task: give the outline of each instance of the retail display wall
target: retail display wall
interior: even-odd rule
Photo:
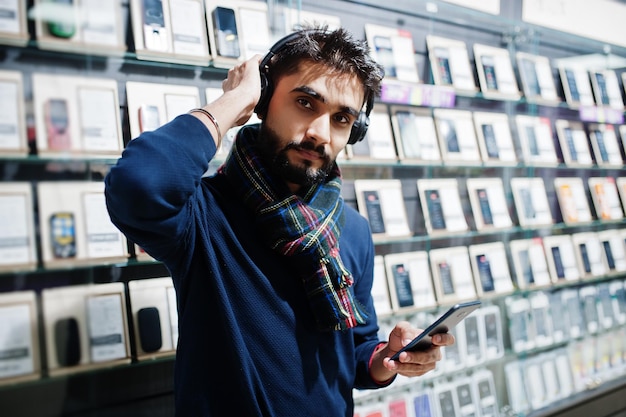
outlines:
[[[325,23],[330,27],[344,26],[366,42],[386,73],[381,97],[375,104],[366,140],[348,147],[339,159],[344,179],[343,197],[369,220],[376,246],[374,297],[383,339],[398,319],[423,327],[455,303],[479,298],[483,305],[453,330],[458,344],[446,350],[437,371],[417,380],[399,377],[393,385],[382,390],[355,392],[355,416],[578,416],[615,414],[626,407],[616,400],[626,387],[626,193],[624,100],[626,48],[523,22],[521,2],[500,0],[483,12],[441,1],[398,1],[389,6],[370,1],[297,2],[248,0],[32,1],[6,6],[12,11],[0,19],[0,225],[0,403],[14,415],[144,415],[172,415],[173,358],[177,342],[177,316],[172,284],[164,267],[119,233],[107,218],[102,192],[104,176],[131,139],[215,98],[228,68],[257,53],[263,54],[273,42],[303,22]],[[235,129],[228,132],[209,170],[216,170],[232,145]]]

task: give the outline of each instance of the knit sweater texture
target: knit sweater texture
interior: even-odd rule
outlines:
[[[370,376],[369,363],[372,353],[379,342],[377,321],[370,292],[372,287],[374,248],[368,223],[354,208],[346,206],[346,222],[341,235],[339,245],[343,262],[354,278],[354,292],[357,300],[364,305],[369,316],[367,323],[345,331],[318,331],[300,278],[292,273],[288,257],[280,256],[264,244],[254,223],[254,217],[233,194],[222,176],[206,176],[208,163],[216,154],[215,142],[202,122],[190,115],[182,115],[154,132],[146,132],[130,142],[105,179],[105,195],[111,219],[129,238],[166,266],[172,277],[178,300],[179,334],[175,370],[175,402],[177,416],[294,416],[353,417],[352,389],[381,388]]]

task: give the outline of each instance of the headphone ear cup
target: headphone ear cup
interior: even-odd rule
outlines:
[[[272,88],[270,84],[269,80],[267,76],[263,71],[260,75],[261,79],[261,91],[260,95],[259,100],[256,105],[254,111],[258,116],[264,116],[267,110],[272,93]]]
[[[368,129],[369,125],[369,118],[365,112],[360,112],[358,119],[354,123],[352,127],[348,143],[352,145],[364,139]]]

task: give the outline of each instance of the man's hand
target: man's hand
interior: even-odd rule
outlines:
[[[389,358],[391,357],[414,339],[423,330],[412,327],[410,323],[403,321],[398,323],[389,335],[389,340],[386,346],[375,353],[370,371],[372,376],[376,381],[381,382],[387,381],[396,374],[411,377],[420,376],[436,368],[436,363],[441,360],[441,354],[440,347],[449,346],[455,343],[454,335],[448,334],[437,334],[432,337],[432,342],[433,346],[429,349],[424,351],[406,352],[401,353],[398,361],[393,361]]]
[[[235,121],[236,125],[243,125],[251,116],[255,107],[259,100],[261,91],[261,83],[259,67],[262,56],[257,55],[229,69],[227,77],[222,83],[222,88],[225,94],[230,93],[237,97],[240,104],[244,104],[245,109],[240,117]]]

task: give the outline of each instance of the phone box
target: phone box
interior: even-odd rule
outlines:
[[[603,259],[603,251],[597,232],[579,232],[571,235],[575,250],[580,274],[582,279],[586,279],[603,276],[608,272]]]
[[[441,163],[441,155],[434,120],[430,110],[420,109],[409,106],[391,106],[391,121],[399,159],[403,161],[427,164],[431,164]]]
[[[511,252],[517,285],[519,289],[527,289],[545,287],[552,285],[552,280],[548,270],[542,239],[540,238],[523,239],[513,240],[509,242],[509,247]]]
[[[137,137],[144,131],[152,131],[172,120],[178,116],[200,106],[200,93],[198,87],[128,81],[126,85],[126,89],[131,137],[133,139]]]
[[[570,66],[560,63],[557,65],[565,97],[567,104],[572,108],[586,107],[595,105],[594,98],[588,72],[585,67]]]
[[[207,34],[207,26],[204,19],[205,13],[203,0],[131,0],[130,6],[133,37],[137,59],[197,65],[208,65],[210,61],[209,46]]]
[[[131,314],[134,330],[136,352],[138,360],[154,359],[158,357],[174,355],[178,341],[178,317],[176,296],[171,277],[155,278],[129,281],[128,285],[129,291]]]
[[[552,235],[543,237],[544,248],[552,281],[555,283],[571,282],[575,282],[579,280],[580,276],[573,244],[570,235]]]
[[[37,196],[39,203],[39,222],[42,253],[42,260],[45,267],[53,267],[57,266],[121,261],[126,261],[128,257],[127,241],[124,235],[114,226],[109,217],[105,202],[103,182],[73,181],[43,181],[37,183]]]
[[[264,2],[239,0],[205,0],[206,20],[208,24],[208,31],[212,62],[214,66],[228,68],[257,54],[264,56],[272,45],[272,41],[269,29],[268,5]]]
[[[610,124],[600,123],[590,123],[587,126],[593,150],[595,162],[598,166],[607,167],[621,168],[624,164],[614,126]]]
[[[596,105],[601,106],[605,106],[624,111],[624,104],[621,93],[618,78],[615,70],[609,69],[593,69],[589,71],[592,88],[594,94]]]
[[[429,267],[428,254],[426,251],[415,251],[417,252],[396,253],[388,254],[384,256],[387,280],[392,304],[394,311],[407,311],[425,309],[435,307],[437,303],[436,299]]]
[[[503,242],[492,242],[482,244],[470,245],[468,248],[477,293],[480,298],[501,295],[511,293],[515,289],[510,275],[507,252]]]
[[[402,189],[402,184],[400,180],[389,179],[377,180],[366,180],[358,179],[354,181],[358,209],[361,214],[366,217],[369,223],[372,235],[375,240],[402,238],[410,236],[411,232],[408,222]]]
[[[523,115],[517,115],[515,118],[518,136],[522,152],[523,160],[527,165],[548,166],[556,166],[558,162],[553,138],[551,122],[549,118],[543,117]]]
[[[481,333],[480,339],[484,344],[484,356],[486,361],[494,360],[503,357],[505,352],[502,325],[502,321],[500,307],[497,305],[485,305],[479,309],[476,313],[480,321],[479,329]]]
[[[22,72],[16,71],[0,70],[0,125],[2,128],[0,132],[0,155],[7,156],[25,156],[29,153],[28,142],[26,131],[26,122],[24,96],[24,86]]]
[[[34,206],[31,183],[25,182],[1,182],[0,187],[0,270],[10,271],[24,269],[34,269],[37,264],[37,259],[34,217]]]
[[[0,386],[5,385],[19,383],[31,380],[38,379],[41,375],[41,369],[37,307],[35,291],[17,291],[13,292],[0,294],[0,350],[3,354],[2,366],[0,370]]]
[[[603,257],[608,274],[617,274],[621,275],[626,269],[626,247],[623,233],[618,229],[609,229],[596,232],[603,250]]]
[[[457,179],[417,179],[417,186],[422,212],[424,216],[427,232],[431,235],[437,235],[464,232],[469,229],[461,200]]]
[[[430,262],[437,299],[440,304],[445,304],[452,303],[463,300],[476,299],[476,292],[467,247],[463,246],[456,247],[433,249],[429,252],[430,258]]]
[[[38,46],[43,49],[79,53],[103,55],[121,55],[126,51],[125,36],[126,28],[122,18],[122,3],[96,0],[73,0],[57,1],[35,0],[33,7],[29,11],[29,16],[34,16],[35,26],[35,32]]]
[[[513,226],[508,207],[503,185],[501,178],[468,178],[466,181],[467,190],[471,205],[476,229],[480,231],[509,228]]]
[[[54,376],[130,363],[130,355],[126,306],[123,283],[108,283],[106,284],[91,284],[66,287],[47,288],[42,291],[42,311],[46,344],[48,373]]]
[[[614,177],[589,177],[588,182],[589,189],[594,206],[597,220],[606,221],[616,221],[624,218],[624,213],[621,204],[617,188],[616,182]]]
[[[100,158],[118,158],[121,154],[123,146],[117,84],[117,80],[79,77],[52,74],[34,73],[33,78],[33,104],[35,111],[37,154],[41,156],[87,157]]]
[[[534,227],[551,225],[554,221],[550,208],[543,178],[537,177],[533,178],[523,177],[519,177],[510,179],[510,184],[519,224],[523,227]]]
[[[511,60],[510,54],[508,50],[504,48],[500,48],[476,43],[473,45],[474,55],[480,88],[482,93],[485,98],[507,100],[518,100],[521,96],[517,83]]]
[[[375,105],[369,116],[370,124],[365,136],[363,140],[356,143],[347,145],[346,148],[349,159],[358,159],[397,161],[398,159],[391,122],[387,107],[383,105]]]
[[[475,83],[473,71],[470,64],[467,46],[464,41],[451,39],[430,35],[428,35],[426,39],[431,72],[432,77],[435,85],[450,86],[454,88],[456,93],[460,95],[471,96],[475,95],[478,90]]]
[[[527,101],[531,103],[536,103],[544,105],[558,105],[560,101],[556,91],[555,83],[549,57],[521,52],[516,52],[516,58],[524,93]]]
[[[365,26],[366,39],[371,51],[372,58],[384,67],[385,78],[412,83],[416,83],[420,82],[415,57],[412,35],[409,31],[397,28],[368,23]]]
[[[557,197],[563,222],[566,224],[577,224],[591,222],[592,217],[588,201],[588,193],[582,178],[574,177],[563,177],[554,179],[555,192]]]
[[[530,301],[526,298],[522,296],[508,296],[505,300],[508,322],[508,327],[511,347],[515,353],[525,352],[534,348],[535,343],[531,319],[531,310]]]
[[[509,165],[514,165],[518,163],[516,152],[509,121],[509,117],[506,113],[483,112],[473,112],[473,116],[477,139],[482,160],[486,164]]]
[[[444,163],[455,165],[460,164],[479,164],[481,161],[481,157],[476,136],[473,118],[470,111],[451,109],[434,109],[434,118],[441,152]]]
[[[564,162],[567,166],[578,167],[592,167],[593,161],[589,145],[589,140],[583,126],[582,122],[562,119],[555,120],[555,126]]]
[[[499,416],[499,408],[497,394],[493,374],[489,369],[480,369],[472,373],[472,381],[471,385],[474,392],[474,397],[479,411],[476,415],[485,416]]]

